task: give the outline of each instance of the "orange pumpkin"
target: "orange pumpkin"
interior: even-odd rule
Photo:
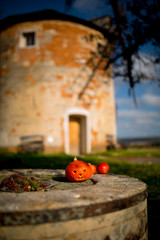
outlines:
[[[96,172],[96,166],[89,163],[92,170],[92,174],[95,174]]]
[[[73,162],[70,163],[67,167],[65,171],[66,178],[70,181],[75,182],[85,181],[86,180],[90,178],[92,174],[92,170],[90,166],[90,164],[83,162],[85,161],[80,161],[75,157]]]

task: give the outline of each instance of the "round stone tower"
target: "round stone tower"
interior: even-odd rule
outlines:
[[[112,139],[113,145],[116,141],[116,125],[114,91],[113,80],[103,69],[98,62],[98,58],[94,57],[98,44],[106,44],[106,40],[100,28],[92,23],[52,11],[42,11],[40,12],[9,17],[1,21],[0,45],[1,47],[1,64],[0,68],[1,72],[0,83],[0,147],[9,149],[11,151],[21,148],[33,150],[40,149],[46,152],[62,152],[74,154],[87,153],[103,150],[107,147],[107,135]]]

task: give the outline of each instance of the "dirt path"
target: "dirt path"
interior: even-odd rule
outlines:
[[[160,164],[160,158],[152,157],[126,157],[112,158],[105,156],[99,156],[99,158],[107,159],[113,161],[118,161],[129,162],[133,163],[148,164]]]

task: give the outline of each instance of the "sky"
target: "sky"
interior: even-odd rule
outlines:
[[[149,82],[145,80],[140,84],[136,85],[135,90],[137,101],[137,108],[134,104],[132,96],[129,95],[129,88],[128,84],[119,78],[114,79],[115,91],[115,95],[117,111],[117,138],[136,137],[160,137],[160,83],[155,81]],[[48,9],[53,9],[63,13],[65,13],[84,19],[89,19],[106,15],[107,14],[111,14],[111,8],[106,4],[104,0],[74,0],[73,6],[66,12],[65,4],[65,0],[30,0],[26,1],[18,0],[5,0],[0,2],[0,19],[4,18],[10,15],[19,14],[41,10]],[[146,67],[142,66],[144,72],[148,74],[153,76],[159,73],[160,75],[160,69],[156,70],[155,66]],[[151,54],[153,51],[152,47],[149,45],[142,49],[141,52],[143,56]],[[140,66],[136,62],[135,66],[135,70],[138,71]]]

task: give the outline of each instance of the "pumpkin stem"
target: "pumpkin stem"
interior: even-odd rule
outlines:
[[[77,161],[77,157],[75,155],[74,160],[75,161]]]

